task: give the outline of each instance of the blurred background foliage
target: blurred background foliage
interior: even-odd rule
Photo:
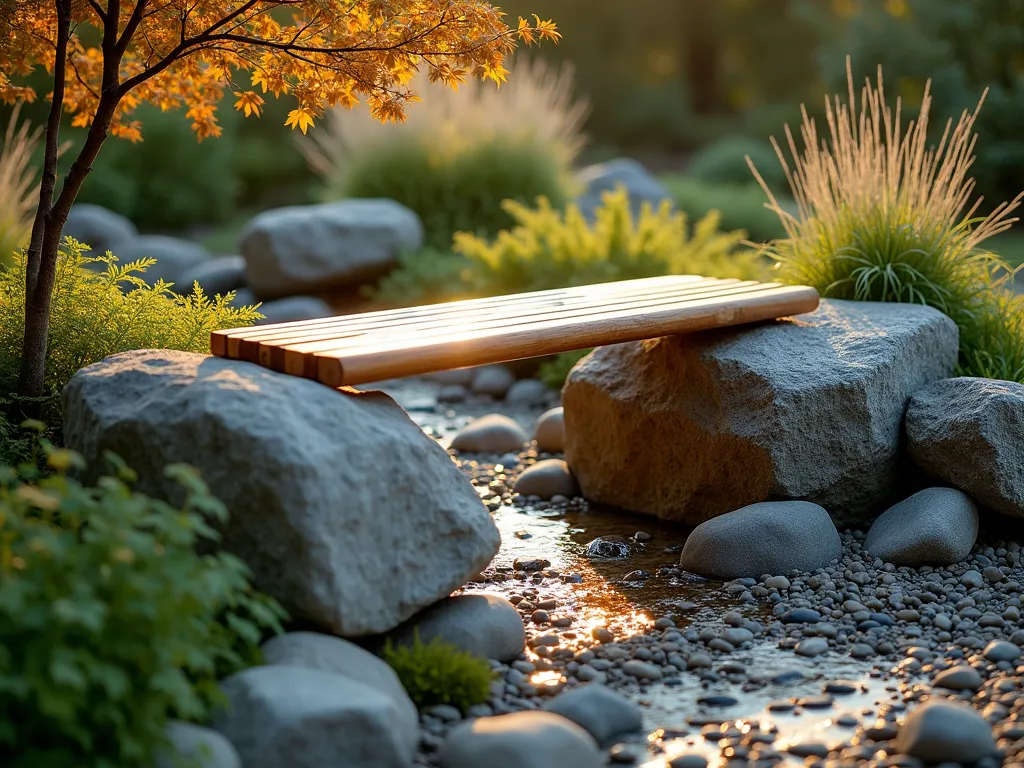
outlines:
[[[771,216],[764,216],[742,155],[749,153],[774,189],[785,187],[767,140],[800,120],[800,104],[820,116],[825,93],[845,92],[845,58],[851,55],[859,82],[882,64],[890,93],[903,96],[906,117],[913,117],[927,78],[933,79],[934,122],[940,134],[943,121],[975,106],[985,87],[990,90],[978,124],[978,159],[973,170],[979,191],[991,204],[1012,197],[1024,183],[1024,0],[632,0],[627,9],[617,0],[497,0],[510,17],[535,13],[557,20],[563,41],[532,52],[553,65],[570,64],[574,70],[574,97],[590,107],[583,126],[589,144],[573,152],[574,165],[625,155],[637,158],[659,175],[692,219],[718,207],[724,228],[745,228],[756,241],[779,234]],[[143,231],[207,233],[228,249],[232,237],[217,238],[218,229],[238,227],[254,210],[310,202],[355,189],[381,192],[372,167],[360,169],[363,179],[325,179],[313,172],[301,148],[283,126],[289,103],[270,100],[261,119],[242,119],[229,102],[221,106],[224,137],[198,144],[183,115],[151,109],[142,113],[144,142],[137,146],[115,141],[106,147],[81,197],[129,215]],[[554,179],[535,169],[508,183],[521,185],[519,196],[529,200],[534,190],[559,198]],[[38,126],[45,119],[45,101],[24,107],[22,116]],[[83,132],[68,128],[64,136],[77,144]],[[325,135],[333,129],[329,120],[313,130]],[[0,120],[5,121],[11,108],[2,108]]]

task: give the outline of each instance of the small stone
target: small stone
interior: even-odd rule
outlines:
[[[697,699],[697,704],[709,707],[727,707],[734,706],[739,702],[734,697],[722,694],[704,696]]]
[[[154,757],[154,768],[178,768],[183,765],[193,768],[242,768],[242,762],[235,748],[227,738],[217,731],[190,723],[179,721],[171,721],[166,727],[165,734],[168,744],[159,748]]]
[[[505,395],[506,402],[528,405],[541,405],[547,402],[553,392],[541,381],[533,378],[515,381],[508,389]]]
[[[707,768],[708,764],[707,760],[703,755],[696,753],[687,753],[672,758],[668,763],[669,768]]]
[[[797,608],[786,611],[782,616],[780,620],[784,623],[807,623],[812,624],[821,621],[822,617],[819,612],[808,608]]]
[[[829,648],[828,641],[824,638],[817,638],[809,638],[800,642],[795,648],[795,652],[800,655],[811,657],[817,656],[827,652]]]
[[[591,634],[594,640],[602,644],[607,644],[614,641],[614,636],[607,628],[599,626],[592,629]]]
[[[479,394],[484,394],[499,398],[505,397],[507,393],[516,381],[515,376],[507,366],[499,364],[482,366],[476,370],[470,385],[472,390]]]
[[[602,768],[605,761],[592,736],[579,726],[566,718],[550,712],[524,711],[484,718],[461,724],[450,732],[437,754],[438,764],[443,768],[480,768],[486,766],[509,768]]]
[[[514,485],[514,491],[524,496],[537,496],[544,500],[549,500],[556,495],[571,497],[577,496],[579,492],[576,482],[566,462],[560,459],[548,459],[536,463],[519,475]]]
[[[628,675],[641,679],[656,680],[660,680],[662,676],[660,669],[654,664],[635,659],[631,659],[623,664],[622,670]]]
[[[539,451],[547,453],[560,453],[564,452],[565,442],[564,415],[563,408],[559,406],[546,412],[539,417],[534,429],[534,437]]]
[[[927,703],[911,712],[896,737],[895,746],[897,751],[917,758],[927,763],[953,762],[968,766],[994,753],[995,749],[991,728],[985,720],[971,708],[963,705],[940,701]]]
[[[993,640],[987,645],[983,651],[983,655],[987,660],[995,662],[1005,661],[1010,662],[1017,660],[1020,656],[1020,648],[1014,644],[1004,640]]]
[[[933,679],[933,686],[958,691],[962,690],[977,691],[981,686],[983,681],[979,673],[972,667],[964,665],[958,665],[942,671]]]
[[[959,562],[968,556],[977,538],[979,525],[977,509],[970,497],[955,488],[930,488],[919,492],[891,507],[873,522],[864,542],[864,549],[873,556],[899,566],[950,565]]]
[[[503,597],[486,594],[462,594],[442,600],[403,624],[390,635],[397,645],[411,645],[417,632],[422,642],[428,643],[435,639],[452,644],[479,657],[507,661],[513,660],[523,652],[525,645],[525,628],[516,607]]]
[[[639,731],[642,727],[642,713],[638,706],[621,695],[602,685],[590,684],[577,687],[560,694],[543,705],[543,709],[563,716],[587,730],[599,743],[605,743],[621,734]]]
[[[451,443],[452,448],[464,453],[483,453],[498,454],[519,451],[528,440],[528,436],[519,424],[509,417],[499,414],[490,414],[474,420],[457,432]]]

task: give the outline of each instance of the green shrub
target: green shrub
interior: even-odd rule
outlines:
[[[561,389],[571,369],[593,349],[585,349],[567,352],[556,355],[543,362],[538,371],[537,377],[547,386],[552,389]]]
[[[252,663],[264,632],[279,631],[283,613],[275,602],[252,591],[245,564],[229,554],[198,555],[195,547],[218,539],[208,521],[223,522],[227,513],[191,467],[170,465],[166,472],[183,486],[187,499],[180,508],[131,491],[132,472],[111,455],[117,476],[102,478],[96,487],[83,487],[65,473],[81,466],[81,458],[69,451],[47,447],[52,474],[40,480],[5,468],[0,477],[0,744],[8,768],[128,768],[148,766],[169,718],[202,721],[221,700],[216,679]]]
[[[443,643],[436,639],[425,645],[416,633],[412,646],[395,646],[389,639],[382,652],[382,658],[396,673],[404,688],[416,706],[421,710],[438,705],[452,705],[464,713],[472,706],[485,702],[490,694],[490,683],[495,678],[488,662],[451,644]]]
[[[671,211],[671,204],[666,200],[656,211],[647,203],[636,221],[633,217],[625,188],[604,193],[592,226],[573,203],[563,214],[541,197],[533,210],[511,200],[503,205],[517,224],[511,230],[502,232],[491,242],[467,233],[456,234],[453,249],[472,263],[463,277],[476,293],[486,295],[531,291],[671,274],[692,274],[728,278],[749,278],[759,276],[762,266],[753,252],[739,248],[746,234],[742,231],[725,232],[718,230],[718,213],[712,212],[688,227],[686,214]]]
[[[399,253],[397,266],[374,286],[365,286],[363,294],[383,306],[392,307],[411,306],[439,302],[459,297],[463,288],[462,283],[472,264],[466,257],[446,249],[427,247],[420,251],[405,251]]]
[[[687,175],[695,179],[716,184],[735,185],[743,185],[753,183],[754,179],[745,158],[749,156],[770,186],[778,186],[786,183],[785,172],[770,143],[743,136],[728,136],[719,139],[696,152],[691,159],[686,170]]]
[[[170,349],[208,353],[211,331],[248,325],[261,317],[255,307],[235,308],[228,305],[234,294],[207,298],[197,284],[189,296],[174,295],[162,280],[150,288],[139,276],[156,261],[151,258],[119,266],[114,255],[89,256],[85,246],[67,237],[61,248],[52,303],[46,377],[47,390],[56,396],[77,370],[117,352],[139,349]],[[24,323],[25,259],[19,255],[11,269],[0,272],[0,394],[15,392],[19,370]],[[53,403],[43,416],[49,425],[58,426],[61,417]],[[102,274],[85,267],[92,262],[107,266]]]
[[[236,136],[241,118],[231,109],[220,109],[218,113],[225,133],[221,137],[199,142],[183,112],[175,110],[164,112],[154,105],[142,104],[135,113],[142,126],[143,140],[138,143],[111,141],[105,145],[78,197],[78,201],[96,203],[129,217],[142,231],[179,230],[198,223],[216,224],[229,218],[234,210],[241,187],[236,168]]]
[[[501,205],[506,198],[525,202],[544,195],[558,206],[563,205],[568,195],[566,176],[553,153],[531,141],[518,141],[502,138],[470,142],[466,145],[433,146],[429,143],[410,140],[396,142],[352,160],[344,177],[326,191],[329,199],[352,197],[380,197],[393,199],[415,211],[423,221],[427,246],[449,248],[454,233],[463,230],[490,237],[513,222]]]
[[[815,286],[824,296],[854,300],[907,302],[930,305],[950,316],[960,328],[960,374],[986,376],[994,373],[1019,379],[1024,368],[1024,323],[1019,319],[1020,301],[1011,296],[1007,283],[1008,263],[981,247],[989,239],[1007,230],[1015,219],[1009,217],[1024,199],[1024,193],[983,218],[974,217],[979,203],[967,208],[974,186],[968,175],[972,161],[974,115],[965,112],[957,126],[949,128],[939,148],[931,147],[927,130],[930,101],[927,88],[918,120],[902,128],[886,103],[879,71],[877,88],[868,83],[863,92],[858,116],[852,74],[848,69],[851,103],[830,106],[828,140],[819,139],[813,121],[805,120],[802,130],[804,150],[801,154],[792,141],[794,195],[799,207],[795,217],[781,210],[768,185],[762,184],[788,234],[765,249],[777,260],[782,280]]]
[[[692,219],[699,219],[715,209],[720,215],[720,226],[726,230],[745,230],[750,240],[760,243],[783,237],[785,230],[776,214],[766,206],[763,192],[751,175],[749,183],[737,184],[712,183],[681,174],[662,175],[659,180],[671,194],[679,209]],[[783,205],[788,209],[792,208],[792,202],[787,200]]]

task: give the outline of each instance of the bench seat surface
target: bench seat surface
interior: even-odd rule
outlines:
[[[315,379],[332,387],[349,386],[463,367],[488,364],[598,346],[774,319],[814,311],[820,299],[811,287],[684,275],[649,278],[310,320],[213,332],[210,349],[215,356],[250,361],[284,373]]]

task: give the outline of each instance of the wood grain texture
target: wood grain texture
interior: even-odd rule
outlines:
[[[818,295],[814,288],[686,276],[669,276],[392,310],[215,332],[211,338],[211,350],[218,356],[251,361],[285,373],[316,379],[332,387],[348,386],[463,367],[541,356],[565,351],[773,319],[813,311],[818,305]]]

